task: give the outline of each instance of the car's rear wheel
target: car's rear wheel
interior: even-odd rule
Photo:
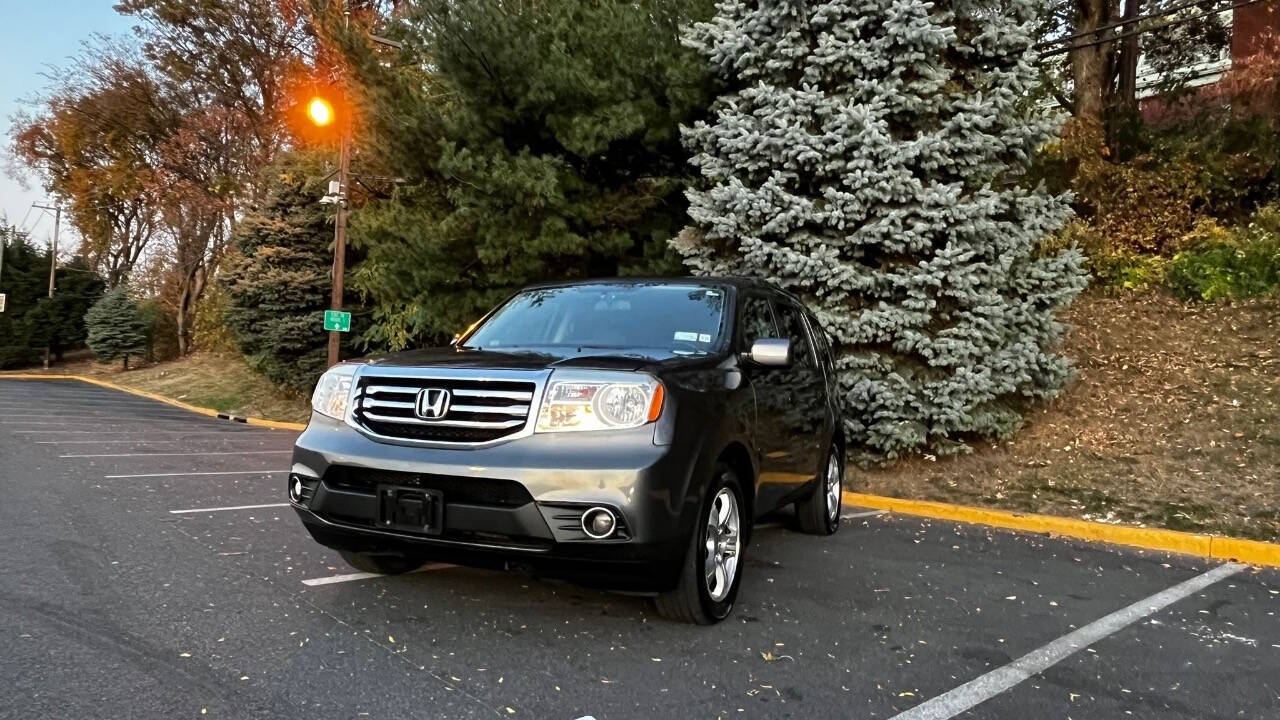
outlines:
[[[342,558],[355,569],[367,572],[389,575],[403,574],[417,569],[424,564],[421,559],[403,555],[390,555],[362,553],[347,551],[339,551]]]
[[[801,530],[806,533],[820,535],[831,535],[839,529],[842,496],[843,468],[843,460],[837,447],[833,445],[829,453],[822,477],[815,483],[813,491],[804,498],[796,503],[797,520]]]
[[[731,612],[740,585],[745,524],[751,520],[745,515],[741,488],[735,472],[720,463],[716,468],[716,478],[704,499],[684,561],[677,588],[656,597],[655,604],[660,615],[671,620],[704,625],[722,621]]]

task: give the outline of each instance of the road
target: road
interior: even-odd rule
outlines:
[[[739,605],[729,621],[707,629],[665,623],[642,598],[597,592],[519,574],[436,566],[401,578],[359,575],[310,539],[283,500],[293,433],[206,418],[159,403],[74,381],[0,381],[0,717],[7,718],[648,718],[1195,718],[1277,718],[1280,710],[1280,572],[852,509],[835,537],[813,538],[790,531],[784,517],[755,533]]]

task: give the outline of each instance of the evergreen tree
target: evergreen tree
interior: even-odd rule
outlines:
[[[0,316],[0,368],[20,366],[34,361],[38,357],[37,345],[32,339],[33,326],[29,317],[39,298],[45,295],[47,283],[48,254],[39,252],[0,217],[0,242],[3,246],[3,261],[0,265],[0,292],[6,294],[6,309]]]
[[[1028,97],[1036,84],[1036,1],[812,0],[722,0],[715,20],[694,26],[686,41],[706,57],[730,89],[713,104],[713,117],[686,130],[685,139],[705,184],[688,194],[694,224],[674,243],[694,272],[746,274],[765,277],[809,301],[838,345],[847,438],[851,444],[890,457],[909,451],[955,452],[973,437],[1005,436],[1016,428],[1027,400],[1052,396],[1069,378],[1068,362],[1054,351],[1062,330],[1054,312],[1080,292],[1085,282],[1078,253],[1040,254],[1037,244],[1062,226],[1070,214],[1067,200],[1025,180],[1030,156],[1056,129]]]
[[[355,284],[376,301],[374,342],[394,347],[448,339],[519,286],[539,280],[676,271],[681,265],[665,244],[685,223],[684,187],[690,175],[680,143],[679,126],[703,112],[710,98],[709,73],[699,56],[680,45],[680,25],[709,15],[709,0],[643,0],[627,3],[569,0],[542,2],[428,0],[407,5],[390,29],[408,50],[394,63],[348,36],[349,61],[355,67],[367,140],[362,161],[406,180],[390,199],[373,201],[353,214],[352,241],[368,254]]]
[[[37,362],[46,346],[50,347],[59,361],[64,350],[82,346],[86,335],[84,317],[88,309],[101,297],[104,284],[102,278],[90,269],[86,261],[78,257],[57,269],[55,281],[57,290],[53,299],[47,297],[49,259],[48,249],[38,250],[0,219],[0,242],[5,248],[0,270],[0,293],[6,294],[6,309],[0,316],[0,368],[19,366]]]
[[[147,323],[138,305],[124,287],[120,286],[105,295],[89,309],[85,316],[85,323],[88,330],[87,343],[99,361],[123,360],[123,368],[128,370],[128,359],[130,355],[139,355],[145,351]]]
[[[299,390],[309,389],[326,366],[327,333],[323,330],[323,313],[330,305],[333,226],[333,207],[317,202],[325,193],[326,171],[316,158],[302,154],[290,156],[270,171],[264,181],[265,199],[237,224],[229,256],[225,259],[219,280],[228,297],[226,321],[249,365],[274,382]]]

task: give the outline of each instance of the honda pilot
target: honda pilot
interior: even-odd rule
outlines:
[[[815,317],[798,299],[761,281],[733,278],[606,280],[540,285],[516,293],[445,348],[404,352],[335,365],[320,378],[312,399],[313,413],[294,450],[287,496],[311,535],[359,570],[388,574],[410,572],[428,561],[488,567],[520,567],[606,589],[654,595],[661,616],[706,625],[729,615],[741,584],[754,520],[792,504],[803,532],[827,536],[839,528],[844,447],[832,346]]]

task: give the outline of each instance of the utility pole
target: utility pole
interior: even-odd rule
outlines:
[[[51,241],[51,253],[48,286],[48,298],[54,298],[56,270],[56,261],[60,223],[61,208],[60,203],[52,206],[33,204],[33,207],[53,211],[55,215],[54,229]],[[43,362],[43,368],[47,370],[50,366],[51,345],[46,344]]]
[[[331,309],[341,311],[343,307],[346,241],[346,231],[348,207],[348,185],[351,136],[351,124],[347,112],[343,112],[341,121],[341,133],[335,227]],[[333,329],[329,335],[327,360],[329,366],[335,365],[339,360],[341,332]]]
[[[340,137],[340,146],[334,241],[334,252],[331,303],[332,310],[341,312],[343,308],[347,219],[348,207],[348,190],[351,136],[352,130],[351,114],[352,110],[350,99],[344,84],[344,100],[337,115]],[[341,331],[335,329],[330,331],[328,343],[327,362],[331,367],[339,362]],[[350,11],[345,0],[343,0],[344,28],[349,28]]]

